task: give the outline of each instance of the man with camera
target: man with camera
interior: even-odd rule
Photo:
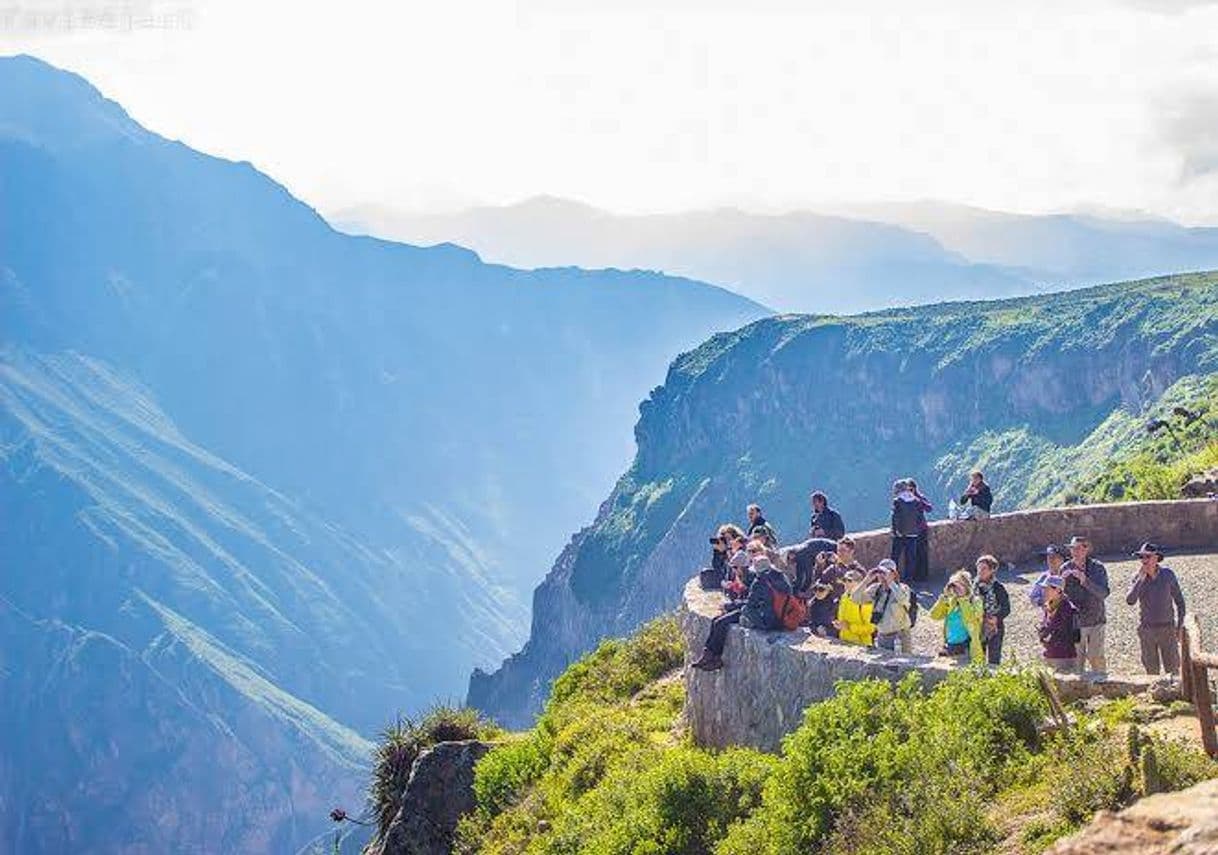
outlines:
[[[880,648],[905,653],[912,653],[910,606],[912,595],[911,588],[900,581],[898,565],[890,559],[884,559],[864,577],[862,583],[851,592],[850,596],[858,604],[873,603],[871,619],[876,626],[875,645]]]
[[[1073,536],[1068,545],[1071,557],[1062,567],[1065,594],[1077,610],[1077,624],[1079,632],[1077,650],[1080,671],[1102,679],[1106,672],[1105,636],[1106,624],[1105,601],[1110,592],[1107,570],[1103,564],[1091,557],[1092,545],[1086,536]]]

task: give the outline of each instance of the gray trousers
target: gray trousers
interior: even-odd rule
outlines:
[[[1160,674],[1160,663],[1165,674],[1178,674],[1180,664],[1178,640],[1178,631],[1174,625],[1142,627],[1138,629],[1141,652],[1141,661],[1148,674]]]
[[[1106,624],[1098,624],[1090,627],[1080,627],[1080,639],[1077,648],[1079,671],[1086,672],[1106,673],[1105,636]]]

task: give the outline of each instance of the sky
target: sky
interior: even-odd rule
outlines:
[[[599,3],[571,0],[291,3],[274,0],[17,0],[0,8],[0,53],[29,53],[84,75],[149,128],[207,152],[254,163],[325,214],[359,204],[438,212],[479,204],[507,204],[541,194],[572,198],[626,214],[730,205],[758,211],[832,208],[853,203],[938,199],[1012,211],[1138,211],[1191,223],[1218,224],[1218,3],[1177,0],[968,0],[964,2],[757,0],[616,0]]]

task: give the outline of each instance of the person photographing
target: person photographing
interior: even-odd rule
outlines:
[[[901,583],[898,565],[890,559],[883,559],[877,567],[869,572],[850,595],[857,605],[871,603],[873,608],[871,619],[876,628],[875,647],[907,654],[912,653],[910,605],[913,593],[907,584]]]
[[[1164,557],[1163,549],[1150,541],[1131,554],[1140,560],[1140,566],[1126,597],[1127,605],[1139,605],[1139,618],[1138,633],[1142,663],[1148,674],[1157,675],[1161,670],[1169,675],[1177,675],[1180,665],[1179,646],[1180,632],[1185,616],[1185,602],[1177,577],[1171,568],[1162,564]]]

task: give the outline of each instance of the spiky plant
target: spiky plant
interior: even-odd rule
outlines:
[[[1142,796],[1147,796],[1163,791],[1164,787],[1158,764],[1157,755],[1153,745],[1145,745],[1141,753],[1140,762],[1140,783]]]
[[[383,838],[400,807],[412,766],[422,747],[417,725],[408,718],[400,718],[381,732],[375,753],[371,783],[369,789],[368,800],[376,820],[378,838]]]
[[[419,721],[416,730],[422,746],[430,746],[442,742],[460,741],[491,738],[498,733],[499,729],[476,710],[468,707],[445,704],[436,704],[429,709]]]

